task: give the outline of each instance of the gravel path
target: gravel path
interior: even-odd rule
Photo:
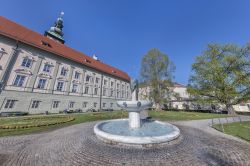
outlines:
[[[93,132],[93,127],[96,122],[86,123],[75,125],[52,131],[44,133],[21,136],[4,137],[0,138],[0,165],[40,166],[44,165],[48,166],[67,165],[132,165],[172,165],[233,165],[231,166],[240,165],[245,166],[250,165],[250,147],[249,143],[235,139],[234,140],[224,135],[217,134],[211,131],[205,131],[210,129],[204,127],[206,123],[210,123],[208,119],[199,121],[173,122],[181,129],[181,136],[177,139],[165,145],[152,148],[133,148],[107,144],[97,139]],[[203,128],[201,124],[204,124]]]

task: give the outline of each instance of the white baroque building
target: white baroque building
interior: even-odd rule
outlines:
[[[62,34],[63,22],[62,16],[60,16],[53,27],[52,27],[42,35],[0,16],[0,112],[14,112],[19,111],[28,112],[32,114],[43,113],[47,111],[54,113],[67,109],[72,110],[79,109],[86,111],[89,109],[117,109],[116,100],[131,100],[130,79],[127,73],[103,63],[96,58],[92,58],[86,55],[64,45],[63,32]]]
[[[170,102],[163,105],[166,107],[174,109],[187,110],[185,109],[194,110],[215,110],[213,111],[219,110],[223,110],[223,107],[221,106],[209,105],[205,105],[199,104],[193,100],[192,100],[191,96],[187,91],[187,87],[178,83],[174,83],[173,86],[169,87],[171,93],[173,94],[170,94]],[[148,86],[142,85],[144,86],[139,87],[139,99],[142,100],[149,100],[148,96],[149,96],[150,91],[150,87]],[[240,112],[250,112],[250,101],[247,101],[249,102],[239,104],[233,106],[234,110]]]

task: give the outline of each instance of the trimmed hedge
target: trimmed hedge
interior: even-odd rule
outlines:
[[[11,116],[25,116],[29,114],[28,112],[2,112],[1,111],[0,116],[4,117]]]
[[[57,117],[30,117],[22,119],[22,121],[30,121],[34,120],[34,122],[32,122],[37,124],[18,124],[18,121],[15,121],[17,122],[9,125],[0,125],[0,129],[19,129],[28,128],[37,127],[48,126],[60,124],[69,122],[75,120],[75,118],[73,117],[55,116]],[[42,119],[54,119],[52,118],[56,119],[55,121],[47,122],[43,123]]]
[[[243,115],[250,116],[250,112],[237,112],[239,111],[235,112],[240,115]]]

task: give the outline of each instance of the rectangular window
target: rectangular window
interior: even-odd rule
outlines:
[[[96,82],[95,80],[96,84],[98,84],[100,79],[98,78],[96,78]]]
[[[87,75],[86,78],[86,82],[90,82],[91,76]]]
[[[103,96],[106,96],[106,89],[103,89]]]
[[[75,93],[77,92],[77,89],[78,85],[77,84],[73,84],[72,88],[72,92]]]
[[[86,86],[85,89],[84,93],[87,94],[88,94],[89,88],[90,87]]]
[[[66,76],[67,75],[67,71],[66,68],[63,67],[61,70],[61,74],[62,76]]]
[[[107,103],[102,103],[102,107],[105,108],[106,104]]]
[[[86,108],[88,103],[89,102],[83,102],[83,108]]]
[[[92,106],[97,107],[97,103],[96,102],[92,104],[94,105]]]
[[[69,108],[74,108],[74,106],[75,102],[70,102],[69,104]]]
[[[37,88],[42,89],[46,88],[45,87],[46,81],[46,79],[39,79],[38,85]]]
[[[107,80],[104,80],[104,84],[106,87],[107,83]]]
[[[17,75],[14,82],[14,85],[19,87],[23,86],[23,84],[25,80],[26,76],[21,75]]]
[[[53,108],[58,108],[60,103],[60,101],[53,101],[52,109]]]
[[[111,87],[115,86],[114,85],[114,82],[111,82]]]
[[[11,100],[7,100],[5,104],[4,108],[14,108],[15,104],[17,100],[13,100],[9,99]]]
[[[79,79],[80,75],[80,73],[79,72],[75,72],[75,77],[74,75],[75,79]]]
[[[57,87],[57,91],[62,91],[63,89],[64,82],[58,82]]]
[[[32,60],[28,58],[24,58],[22,62],[21,66],[25,67],[30,68],[32,63]]]
[[[117,89],[119,89],[120,85],[121,84],[117,84]]]
[[[45,72],[50,72],[51,66],[52,65],[46,64],[45,63],[43,70]]]
[[[4,53],[6,53],[4,48],[0,48],[0,61]]]
[[[110,103],[110,107],[113,108],[113,103]]]
[[[94,95],[97,95],[98,91],[98,88],[95,88],[94,91]]]
[[[33,101],[32,102],[31,108],[38,108],[41,101],[35,100]]]

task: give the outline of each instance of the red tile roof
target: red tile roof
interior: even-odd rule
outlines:
[[[16,40],[24,43],[38,48],[55,54],[62,57],[66,58],[89,67],[108,74],[119,78],[126,81],[130,81],[130,78],[127,73],[124,72],[118,69],[103,63],[92,58],[63,44],[59,43],[44,36],[27,28],[22,26],[7,19],[1,16],[0,17],[0,34]],[[47,46],[43,44],[47,42]]]

